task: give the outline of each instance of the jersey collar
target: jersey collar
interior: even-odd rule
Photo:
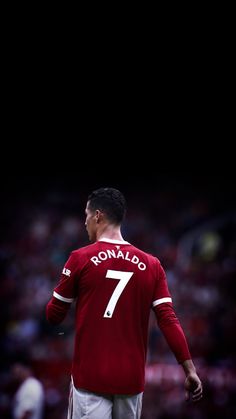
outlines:
[[[130,244],[129,242],[122,240],[118,240],[106,238],[102,238],[97,241],[100,241],[114,244]]]

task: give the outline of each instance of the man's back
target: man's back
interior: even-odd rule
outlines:
[[[122,193],[114,188],[100,188],[89,194],[85,210],[85,225],[89,239],[93,244],[72,252],[64,267],[60,281],[47,305],[47,319],[54,324],[61,323],[65,317],[71,302],[76,298],[76,328],[71,390],[69,399],[68,418],[88,417],[92,419],[131,418],[140,418],[145,374],[145,364],[147,345],[148,319],[151,307],[153,307],[158,324],[176,358],[182,365],[186,375],[185,386],[187,393],[192,392],[194,401],[202,398],[202,385],[193,365],[184,333],[173,309],[164,271],[157,259],[145,253],[124,241],[121,232],[121,225],[126,212],[126,202]]]
[[[73,364],[73,378],[76,387],[96,392],[101,392],[113,394],[133,394],[143,391],[144,383],[144,373],[147,345],[148,320],[151,307],[164,299],[171,301],[165,278],[164,272],[158,260],[128,243],[124,241],[103,239],[102,240],[73,252],[64,267],[60,284],[54,291],[54,295],[70,300],[77,298],[75,348]]]

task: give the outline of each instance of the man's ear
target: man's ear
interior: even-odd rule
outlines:
[[[103,215],[101,211],[100,210],[96,210],[95,213],[96,224],[97,222],[98,224],[101,220]]]

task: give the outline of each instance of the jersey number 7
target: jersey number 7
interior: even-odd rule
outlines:
[[[131,278],[134,272],[127,272],[115,270],[107,270],[106,274],[106,278],[116,279],[120,281],[119,282],[114,290],[114,291],[109,301],[104,313],[103,317],[107,318],[111,318],[112,316],[117,303],[120,296],[126,286],[128,282]]]

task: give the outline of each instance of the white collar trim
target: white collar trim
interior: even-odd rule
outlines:
[[[102,238],[97,241],[101,241],[115,244],[131,244],[128,242],[123,240],[119,240],[104,238]]]

